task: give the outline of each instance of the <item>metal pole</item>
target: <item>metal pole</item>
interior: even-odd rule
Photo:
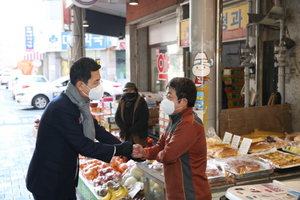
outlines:
[[[82,14],[82,8],[80,8],[74,5],[72,8],[73,10],[73,21],[72,32],[73,40],[72,57],[73,61],[75,61],[84,55],[83,50],[83,36],[82,21],[83,23]]]
[[[219,133],[220,126],[218,125],[220,124],[219,117],[220,112],[222,108],[222,69],[221,64],[222,46],[222,14],[223,10],[222,1],[220,0],[216,0],[216,47],[215,51],[216,53],[216,87],[217,85],[216,90],[218,91],[218,95],[216,97],[216,103],[217,101],[216,108],[216,133]]]
[[[82,18],[81,22],[82,32],[82,48],[81,46],[82,50],[82,56],[85,57],[86,55],[85,40],[86,27],[83,27],[83,21],[85,20],[86,14],[85,10],[84,8],[80,9],[82,10],[82,15],[81,20]]]
[[[255,49],[255,82],[256,88],[254,92],[257,94],[261,94],[257,91],[259,91],[260,86],[262,82],[262,79],[259,80],[259,55],[260,49],[259,51],[260,45],[260,40],[259,42],[260,36],[260,26],[258,23],[255,28],[255,34],[256,38]],[[256,0],[256,14],[260,14],[260,0]],[[260,101],[257,100],[257,106],[260,106]]]
[[[275,54],[274,52],[277,62],[275,62],[275,67],[278,67],[278,92],[280,93],[281,97],[281,102],[282,104],[285,103],[285,68],[287,65],[286,59],[287,55],[286,52],[287,50],[285,46],[283,45],[282,40],[282,39],[284,35],[284,20],[282,19],[278,19],[280,20],[275,21],[280,23],[280,38],[279,46],[275,46],[274,48]]]

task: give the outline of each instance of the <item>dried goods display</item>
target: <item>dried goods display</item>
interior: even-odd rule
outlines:
[[[227,158],[222,159],[218,161],[225,171],[225,174],[229,175],[232,177],[237,179],[257,176],[268,175],[272,173],[273,172],[273,168],[272,167],[269,163],[262,160],[258,158],[253,157],[249,155],[244,155],[242,156],[238,156]]]
[[[223,158],[233,156],[237,156],[238,154],[238,150],[233,148],[232,148],[230,144],[215,144],[211,145],[208,145],[207,148],[207,154],[209,157],[216,158]]]
[[[226,176],[222,167],[214,160],[208,160],[207,162],[206,173],[209,183],[212,183],[221,182],[226,180]]]
[[[270,161],[274,166],[275,167],[281,169],[285,168],[289,168],[297,166],[300,166],[300,156],[292,154],[279,151],[274,151],[276,152],[272,152],[263,154],[258,154],[257,156],[263,159]]]
[[[287,152],[296,154],[300,155],[300,145],[294,145],[292,146],[287,146],[283,148],[282,149],[282,150]]]
[[[249,149],[249,153],[254,153],[258,152],[267,151],[275,147],[272,146],[274,145],[269,144],[271,143],[265,142],[259,142],[261,143],[252,144]]]

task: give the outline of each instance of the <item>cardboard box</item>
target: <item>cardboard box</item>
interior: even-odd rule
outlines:
[[[113,123],[108,123],[104,121],[103,120],[103,125],[107,131],[115,131],[119,130],[119,126],[118,128],[117,124]]]
[[[148,119],[148,126],[154,126],[159,123],[158,117],[152,117]]]
[[[104,121],[108,123],[115,123],[115,116],[109,115],[108,116],[104,116]]]
[[[241,97],[241,93],[239,92],[228,92],[227,95],[228,99],[239,99]]]
[[[155,107],[154,108],[150,108],[148,109],[149,111],[149,118],[157,117],[158,119],[159,115],[159,108]]]
[[[239,68],[241,69],[223,69],[223,75],[244,75],[244,68]]]
[[[220,130],[219,135],[222,139],[226,131],[236,135],[243,135],[250,134],[256,129],[263,131],[269,131],[281,133],[292,133],[291,118],[291,111],[290,104],[286,103],[285,104],[281,104],[265,106],[250,107],[223,109],[220,112]]]
[[[226,86],[227,85],[228,85],[236,83],[244,83],[244,77],[235,77],[223,76],[223,80]]]

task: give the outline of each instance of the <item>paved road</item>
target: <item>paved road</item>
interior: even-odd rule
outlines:
[[[40,118],[40,117],[43,112],[43,110],[33,109],[33,108],[29,106],[25,106],[17,105],[13,99],[12,98],[10,92],[2,86],[0,89],[0,126],[3,125],[14,125],[31,124],[33,123],[35,119]]]
[[[0,87],[0,200],[4,199],[7,200],[32,200],[33,198],[30,192],[26,188],[25,183],[25,179],[29,163],[34,149],[36,138],[33,133],[33,126],[36,119],[41,117],[43,110],[33,109],[32,107],[16,105],[9,92],[5,87]],[[84,200],[78,193],[76,198],[79,200]]]
[[[0,157],[0,164],[1,168],[0,173],[0,199],[13,200],[26,200],[33,199],[31,193],[26,190],[25,183],[25,178],[29,162],[34,149],[35,139],[33,135],[33,124],[34,120],[40,117],[43,111],[41,110],[34,110],[29,107],[17,106],[11,96],[9,91],[5,87],[1,87],[0,90]]]

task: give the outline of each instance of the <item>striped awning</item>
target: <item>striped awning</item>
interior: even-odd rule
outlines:
[[[43,54],[36,51],[37,52],[27,52],[24,56],[24,60],[29,61],[39,60],[43,60]]]

